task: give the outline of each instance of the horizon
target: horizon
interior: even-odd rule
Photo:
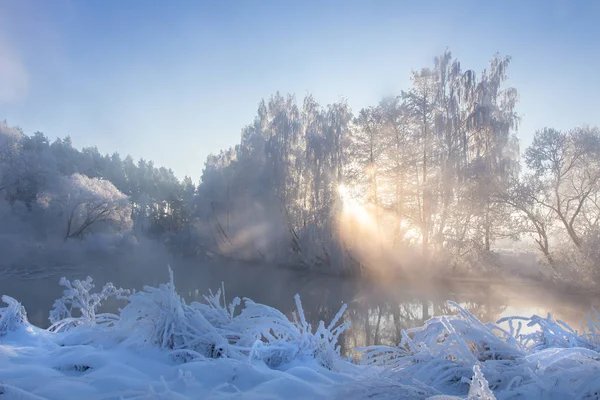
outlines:
[[[590,1],[504,2],[501,6],[464,1],[459,6],[435,2],[428,6],[383,1],[373,4],[332,2],[322,6],[316,2],[286,3],[264,2],[258,5],[241,2],[181,2],[170,8],[151,2],[108,3],[98,4],[63,1],[48,4],[40,1],[0,2],[0,117],[29,135],[41,130],[50,140],[71,135],[75,147],[97,146],[102,154],[115,152],[154,161],[155,165],[172,169],[180,180],[186,175],[199,182],[206,157],[238,144],[242,128],[253,121],[259,101],[277,92],[295,95],[298,100],[310,92],[323,107],[345,97],[355,116],[361,108],[376,105],[383,96],[398,94],[409,87],[411,70],[432,66],[434,58],[448,48],[464,67],[480,74],[495,53],[512,56],[508,84],[518,89],[520,101],[516,109],[522,118],[518,134],[522,151],[529,145],[534,132],[546,126],[564,130],[585,124],[598,125],[596,110],[600,108],[600,98],[587,88],[600,87],[600,78],[592,72],[600,66],[600,54],[593,51],[600,32],[593,22],[600,12],[600,3]]]

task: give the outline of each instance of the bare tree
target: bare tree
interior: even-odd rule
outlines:
[[[511,207],[515,212],[515,236],[525,234],[531,236],[551,267],[555,269],[555,261],[552,256],[550,249],[550,238],[552,225],[554,218],[551,210],[546,207],[540,205],[539,197],[540,193],[540,184],[535,176],[528,175],[519,180],[514,180],[508,185],[495,192],[496,201],[504,203]]]
[[[539,190],[534,199],[537,204],[552,211],[561,223],[572,242],[577,248],[581,248],[583,239],[590,227],[590,221],[597,225],[599,209],[595,199],[600,186],[600,131],[596,128],[578,128],[565,133],[548,127],[535,133],[532,145],[527,150],[525,156],[527,164],[534,172],[536,177],[540,182]]]

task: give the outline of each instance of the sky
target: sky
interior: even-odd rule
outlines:
[[[549,126],[563,130],[583,124],[600,125],[600,0],[412,1],[245,1],[65,0],[0,0],[0,119],[21,127],[28,135],[40,130],[50,138],[71,136],[76,147],[97,146],[101,153],[131,154],[173,169],[178,177],[188,175],[198,182],[207,155],[238,144],[242,128],[253,121],[259,101],[278,91],[295,94],[300,99],[309,92],[323,105],[346,98],[354,113],[410,86],[410,70],[433,66],[433,58],[449,48],[464,68],[482,71],[495,53],[512,56],[508,83],[519,91],[522,122],[519,131],[522,149],[530,143],[534,130]]]

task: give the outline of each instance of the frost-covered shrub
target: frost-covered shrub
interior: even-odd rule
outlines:
[[[90,277],[83,281],[75,280],[71,282],[64,278],[59,283],[66,287],[62,298],[56,301],[50,315],[52,325],[49,330],[56,333],[65,331],[78,326],[96,327],[102,323],[102,334],[104,339],[130,346],[155,346],[169,351],[179,359],[232,357],[238,359],[259,358],[273,368],[298,358],[314,358],[323,366],[332,369],[339,356],[338,338],[349,324],[339,324],[346,306],[341,309],[328,326],[321,321],[315,331],[306,320],[300,300],[296,295],[297,310],[291,320],[275,309],[246,299],[240,313],[235,310],[242,303],[237,297],[228,305],[225,300],[224,288],[203,297],[205,301],[188,303],[176,292],[172,271],[169,267],[169,282],[155,287],[146,286],[142,291],[132,294],[109,283],[98,293],[91,293],[94,286]],[[129,302],[120,312],[118,316],[110,314],[96,314],[101,302],[112,296],[125,299]],[[70,334],[70,343],[79,343],[83,340],[81,336]],[[91,338],[96,331],[76,331]],[[73,316],[74,310],[79,310],[80,316]]]
[[[242,302],[236,297],[228,306],[225,300],[224,289],[204,295],[204,302],[193,302],[188,305],[175,290],[172,272],[169,268],[170,279],[168,284],[160,284],[158,288],[145,287],[143,291],[129,296],[129,303],[121,312],[117,328],[129,335],[127,341],[131,344],[148,344],[172,351],[185,359],[197,357],[225,357],[262,359],[268,366],[275,367],[298,358],[315,358],[321,365],[333,369],[335,361],[339,356],[338,338],[349,324],[338,324],[345,309],[345,305],[327,327],[322,321],[314,332],[311,325],[306,321],[299,297],[296,296],[297,311],[291,321],[284,315],[274,308],[245,299],[244,306],[236,316],[236,309]]]
[[[236,315],[236,308],[242,304],[238,297],[229,304],[225,302],[224,288],[205,296],[203,302],[193,302],[189,304],[176,292],[172,271],[169,267],[170,282],[154,287],[149,287],[128,297],[129,304],[122,309],[115,327],[121,337],[127,336],[126,342],[131,345],[152,345],[168,350],[184,359],[203,357],[213,358],[224,357],[260,359],[273,368],[297,358],[314,358],[323,366],[332,369],[339,356],[338,338],[349,324],[339,324],[346,306],[341,309],[328,326],[321,322],[315,331],[305,318],[300,299],[296,296],[297,311],[291,320],[274,308],[245,299],[243,308]]]
[[[600,372],[600,355],[598,351],[598,319],[588,318],[588,330],[581,334],[562,322],[536,316],[530,318],[514,317],[502,319],[498,323],[508,322],[508,331],[494,324],[483,324],[470,313],[453,303],[449,303],[459,310],[459,315],[435,317],[426,322],[424,326],[402,332],[402,340],[397,348],[392,347],[374,346],[363,349],[362,362],[384,366],[382,377],[394,380],[399,384],[410,384],[417,381],[436,391],[460,395],[468,394],[468,398],[492,398],[488,390],[493,390],[498,398],[549,398],[550,394],[552,398],[596,398],[600,384],[595,383]],[[521,329],[524,322],[537,329],[534,333],[522,334]],[[485,375],[485,383],[481,375]]]
[[[293,315],[292,321],[279,311],[271,307],[253,302],[249,299],[244,299],[245,307],[228,327],[232,330],[244,333],[241,337],[240,344],[246,346],[250,344],[247,340],[253,340],[251,357],[260,359],[273,368],[299,358],[314,358],[323,366],[330,369],[334,368],[335,361],[339,358],[340,349],[337,343],[340,335],[349,327],[349,323],[339,324],[347,305],[343,305],[327,327],[322,320],[314,333],[311,325],[306,320],[299,296],[295,295],[297,310]]]
[[[594,308],[591,313],[587,315],[587,324],[581,331],[577,331],[561,320],[554,320],[550,314],[545,318],[535,315],[527,318],[523,317],[507,317],[498,321],[498,323],[508,322],[510,327],[511,336],[516,338],[522,347],[527,349],[529,353],[550,348],[571,348],[576,347],[600,351],[600,316]],[[524,334],[520,332],[524,321],[528,327],[537,327],[532,333]],[[517,325],[515,328],[515,321]]]
[[[69,329],[76,326],[93,324],[98,323],[107,323],[116,321],[119,317],[113,314],[105,313],[97,315],[96,313],[102,302],[106,300],[110,297],[120,297],[129,294],[129,290],[118,289],[110,282],[105,285],[99,293],[90,293],[95,286],[91,277],[87,277],[84,281],[76,280],[72,282],[63,277],[58,283],[66,288],[63,292],[63,296],[55,301],[53,307],[50,312],[49,319],[52,325],[48,330],[57,332]],[[81,316],[73,316],[73,310],[78,310]]]
[[[184,300],[175,290],[172,270],[169,268],[170,281],[166,284],[162,284],[157,288],[146,286],[143,291],[135,293],[129,297],[129,303],[121,312],[117,328],[130,334],[127,343],[137,345],[152,345],[173,351],[185,357],[205,357],[216,358],[230,355],[229,344],[223,333],[212,324],[203,314],[200,307],[187,305]]]
[[[480,399],[481,400],[494,400],[496,399],[492,391],[490,390],[488,382],[485,378],[478,364],[473,367],[473,376],[471,380],[471,383],[467,398],[470,400]]]
[[[563,285],[579,287],[586,287],[591,288],[595,286],[598,281],[597,268],[593,261],[587,254],[586,243],[584,243],[583,248],[579,249],[568,242],[564,243],[561,242],[553,255],[554,265],[554,269],[557,270],[555,279]]]
[[[224,286],[215,293],[209,290],[209,294],[203,296],[205,303],[195,302],[190,303],[190,307],[198,311],[216,328],[224,328],[234,321],[235,308],[241,304],[241,300],[237,297],[233,299],[232,303],[228,305],[226,303]]]
[[[17,300],[9,296],[3,295],[1,300],[9,306],[0,309],[0,337],[5,335],[9,332],[14,331],[21,327],[29,325],[25,309]]]
[[[424,326],[403,331],[402,340],[397,348],[385,346],[372,346],[364,349],[362,360],[368,364],[388,365],[392,363],[402,365],[425,361],[433,357],[439,357],[457,362],[472,363],[489,360],[511,360],[524,355],[524,350],[515,338],[508,332],[493,324],[485,324],[479,321],[472,313],[452,302],[447,303],[459,309],[459,314],[455,316],[444,316],[433,318],[427,321]]]

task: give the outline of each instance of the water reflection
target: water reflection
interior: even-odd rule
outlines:
[[[511,285],[499,283],[450,283],[425,285],[408,282],[385,283],[360,281],[286,270],[273,270],[267,267],[255,267],[240,269],[232,265],[214,269],[208,281],[212,282],[212,289],[217,287],[224,281],[229,301],[233,296],[250,297],[255,301],[274,306],[290,317],[295,308],[293,296],[297,292],[301,297],[307,320],[315,326],[321,319],[327,323],[334,317],[343,303],[349,304],[344,319],[352,324],[346,332],[341,343],[343,355],[351,355],[350,349],[377,344],[394,345],[400,342],[402,330],[420,326],[432,316],[453,314],[457,311],[447,304],[448,299],[467,309],[483,322],[492,322],[509,315],[546,315],[549,311],[554,316],[578,328],[592,306],[600,304],[596,299],[576,293],[569,295],[554,293],[543,287],[530,284]],[[176,283],[180,288],[189,285],[190,289],[186,293],[188,300],[200,300],[203,293],[197,286],[200,280],[189,274]]]
[[[495,321],[504,316],[517,314],[529,316],[535,313],[544,315],[548,312],[577,328],[591,307],[599,304],[596,299],[578,294],[560,295],[534,285],[516,286],[480,282],[476,284],[457,284],[417,285],[413,282],[368,282],[263,266],[214,263],[195,265],[173,262],[177,291],[189,301],[198,300],[210,289],[216,290],[224,284],[228,302],[235,297],[246,297],[277,308],[289,316],[295,309],[294,294],[298,293],[301,297],[307,320],[316,325],[320,319],[329,323],[344,302],[349,305],[344,318],[352,324],[341,342],[343,354],[350,355],[349,349],[376,344],[395,345],[400,341],[401,330],[419,326],[432,316],[456,313],[445,302],[451,300],[466,308],[482,321]],[[42,327],[48,327],[48,312],[53,302],[62,292],[57,275],[34,280],[14,279],[0,281],[0,293],[17,298],[25,307],[31,322]],[[157,285],[168,280],[167,269],[161,265],[133,268],[114,265],[110,268],[94,268],[93,276],[98,288],[109,280],[122,287],[140,289],[145,285]],[[66,270],[67,279],[83,279],[87,274]]]

